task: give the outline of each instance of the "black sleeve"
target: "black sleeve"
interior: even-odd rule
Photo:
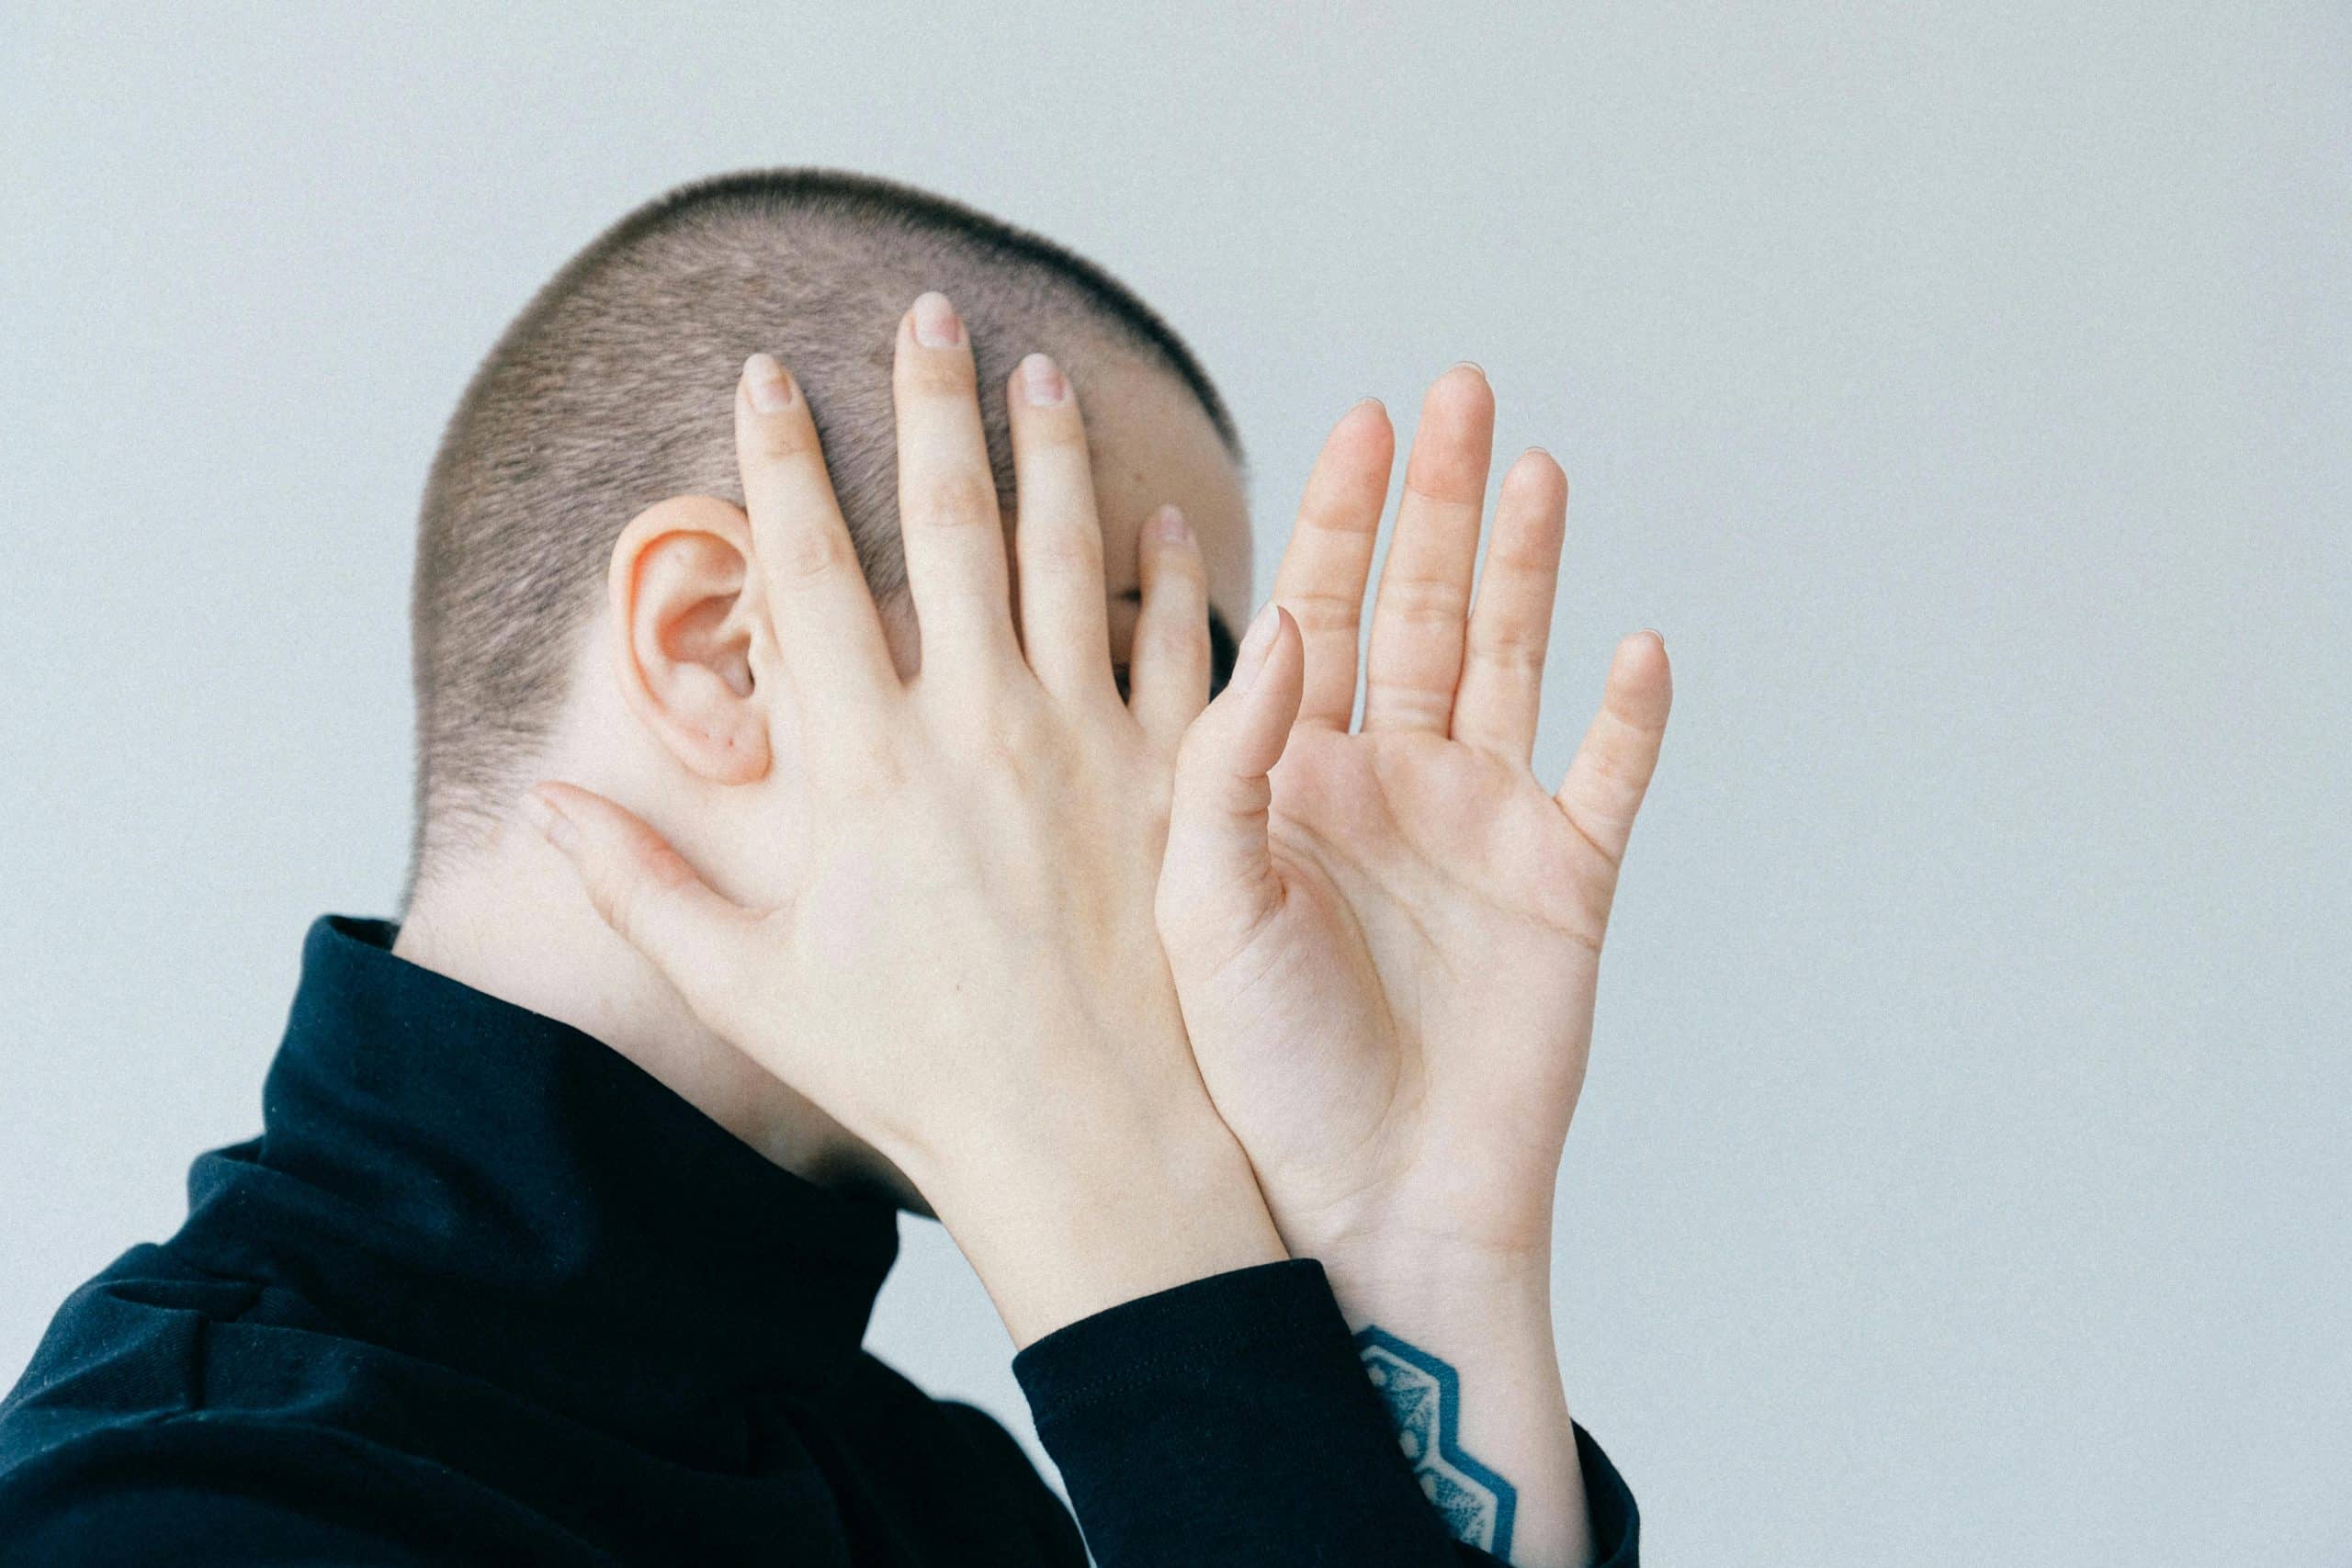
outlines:
[[[107,1568],[132,1562],[146,1568],[210,1568],[228,1562],[266,1565],[337,1564],[351,1568],[418,1568],[447,1560],[451,1542],[424,1508],[392,1509],[339,1434],[306,1433],[291,1438],[236,1423],[180,1418],[77,1438],[10,1471],[0,1483],[0,1568]]]
[[[1046,1336],[1020,1353],[1013,1363],[1046,1447],[1060,1468],[1089,1546],[1102,1568],[1143,1568],[1216,1562],[1232,1568],[1327,1562],[1372,1568],[1450,1568],[1498,1560],[1452,1540],[1418,1486],[1365,1374],[1319,1263],[1296,1259],[1216,1275],[1114,1307]],[[1629,1492],[1595,1443],[1579,1429],[1577,1438],[1600,1559],[1606,1568],[1634,1568],[1639,1522]]]
[[[379,1445],[335,1427],[198,1411],[74,1436],[0,1472],[0,1568],[447,1568],[530,1563],[535,1568],[613,1568],[616,1561],[651,1560],[614,1554],[517,1500],[475,1482],[435,1461]],[[833,1561],[839,1549],[832,1527],[786,1516],[775,1521],[775,1561]]]

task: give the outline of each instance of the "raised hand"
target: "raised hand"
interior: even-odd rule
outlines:
[[[1283,1255],[1243,1157],[1212,1111],[1189,1052],[1152,915],[1174,745],[1204,694],[1205,673],[1151,662],[1187,639],[1139,639],[1133,709],[1122,704],[1109,661],[1101,541],[1081,418],[1066,378],[1033,355],[1008,389],[1019,494],[1020,636],[1009,609],[1007,554],[979,420],[969,338],[944,299],[927,294],[899,324],[895,377],[905,557],[922,645],[922,673],[901,682],[833,495],[807,403],[771,357],[748,363],[735,408],[751,549],[752,675],[774,724],[797,731],[794,760],[726,793],[747,858],[725,866],[727,886],[781,890],[745,902],[722,895],[648,825],[613,802],[564,784],[541,784],[541,829],[568,854],[602,916],[662,971],[704,1023],[870,1143],[911,1179],[969,1255],[1018,1342],[1150,1290]],[[1200,615],[1197,550],[1181,525],[1154,527],[1146,542],[1147,618],[1186,598]]]
[[[1527,452],[1503,476],[1485,572],[1472,599],[1495,407],[1484,376],[1467,366],[1441,378],[1426,399],[1368,641],[1361,727],[1353,726],[1360,615],[1395,444],[1379,405],[1363,403],[1339,423],[1314,470],[1273,595],[1247,637],[1233,682],[1184,740],[1158,911],[1193,1044],[1215,1103],[1249,1154],[1284,1240],[1296,1254],[1323,1258],[1351,1319],[1406,1334],[1460,1369],[1464,1420],[1493,1411],[1479,1450],[1522,1454],[1548,1494],[1521,1499],[1523,1562],[1576,1562],[1583,1508],[1548,1482],[1575,1465],[1551,1345],[1547,1294],[1553,1193],[1562,1148],[1584,1077],[1600,947],[1633,821],[1658,756],[1671,694],[1663,643],[1646,632],[1619,644],[1593,726],[1556,792],[1530,768],[1566,508],[1563,471],[1542,451]]]

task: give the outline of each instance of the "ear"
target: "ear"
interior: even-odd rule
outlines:
[[[692,773],[718,784],[753,783],[768,773],[770,760],[768,713],[754,692],[753,658],[758,609],[750,592],[750,527],[743,511],[715,497],[685,495],[659,502],[633,518],[613,547],[608,577],[609,601],[616,625],[616,680],[637,718]]]

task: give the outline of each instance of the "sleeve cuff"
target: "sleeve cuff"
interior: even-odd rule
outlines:
[[[1413,1478],[1318,1263],[1300,1258],[1219,1274],[1113,1307],[1046,1336],[1015,1357],[1013,1367],[1096,1559],[1105,1568],[1178,1562],[1269,1563],[1306,1561],[1391,1564],[1492,1563],[1497,1560],[1451,1540]],[[1575,1434],[1599,1568],[1637,1568],[1639,1514],[1625,1483],[1599,1444],[1579,1426]]]
[[[1177,1562],[1268,1563],[1306,1561],[1436,1565],[1458,1561],[1407,1464],[1360,1362],[1319,1263],[1301,1258],[1215,1275],[1112,1308],[1046,1336],[1015,1357],[1013,1369],[1034,1410],[1040,1438],[1060,1469],[1090,1547],[1104,1568]]]
[[[1321,1358],[1362,1378],[1353,1347],[1318,1262],[1295,1258],[1208,1277],[1130,1301],[1067,1325],[1032,1344],[1014,1358],[1014,1370],[1033,1404],[1048,1404],[1059,1416],[1078,1414],[1103,1400],[1130,1399],[1162,1384],[1191,1384],[1219,1364],[1247,1363],[1272,1350],[1328,1352]]]

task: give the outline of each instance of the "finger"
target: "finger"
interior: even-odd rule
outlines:
[[[1577,829],[1613,866],[1623,862],[1636,815],[1655,771],[1671,705],[1671,672],[1662,639],[1652,630],[1623,639],[1615,650],[1601,705],[1577,753],[1555,798]]]
[[[603,796],[566,784],[547,781],[525,795],[525,809],[535,828],[567,859],[599,917],[659,970],[699,1018],[724,1035],[728,1031],[728,1016],[750,969],[753,916],[716,893],[653,827]]]
[[[1015,369],[1006,391],[1018,498],[1014,532],[1023,646],[1030,667],[1050,693],[1068,700],[1113,696],[1102,547],[1084,424],[1069,378],[1050,357],[1033,353]]]
[[[933,291],[921,296],[900,322],[894,375],[899,487],[906,570],[920,631],[924,671],[979,677],[1019,661],[1011,621],[1005,543],[977,396],[969,333],[945,298]]]
[[[1283,754],[1297,717],[1304,686],[1304,644],[1296,622],[1280,606],[1270,604],[1257,615],[1241,645],[1232,682],[1186,734],[1179,753],[1165,859],[1157,900],[1159,928],[1201,936],[1207,951],[1230,953],[1281,906],[1281,886],[1269,853],[1270,773]]]
[[[1394,459],[1394,434],[1385,409],[1376,400],[1365,399],[1341,418],[1328,439],[1306,484],[1298,518],[1276,578],[1272,597],[1296,619],[1304,641],[1306,679],[1300,723],[1344,730],[1353,722],[1363,603]]]
[[[1494,400],[1482,371],[1465,364],[1441,376],[1427,393],[1410,453],[1394,536],[1381,574],[1368,648],[1363,729],[1446,731],[1462,666],[1464,632],[1492,437]]]
[[[900,689],[875,604],[832,489],[808,402],[775,357],[762,352],[747,359],[734,402],[738,457],[756,558],[782,663],[804,716],[844,721],[872,710]]]
[[[1540,715],[1541,689],[1564,540],[1566,483],[1559,465],[1540,449],[1532,449],[1516,461],[1502,480],[1493,529],[1469,624],[1464,671],[1455,698],[1451,730],[1453,737],[1519,767],[1530,763]]]
[[[1212,657],[1208,626],[1205,571],[1196,537],[1180,508],[1163,506],[1146,525],[1138,545],[1141,602],[1129,656],[1130,709],[1140,726],[1166,751],[1172,752],[1208,701]]]

